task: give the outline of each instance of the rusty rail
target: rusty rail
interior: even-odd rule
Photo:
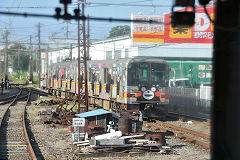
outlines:
[[[171,132],[173,133],[173,136],[182,140],[184,140],[193,144],[194,144],[198,145],[206,149],[210,149],[210,144],[196,139],[186,135],[184,135],[180,133],[175,133],[174,131],[170,131]],[[150,125],[151,129],[152,128],[156,130],[158,130],[162,132],[169,132],[169,131],[169,130],[159,127],[155,125]],[[168,124],[165,123],[165,125],[162,121],[161,123],[158,121],[156,121],[156,124],[160,125],[164,127],[167,127]],[[169,128],[173,128],[171,129],[175,130],[173,129],[178,130],[172,127]],[[145,127],[148,127],[149,125],[148,123],[148,126]]]
[[[27,100],[26,105],[25,105],[23,114],[22,119],[23,133],[24,131],[25,140],[27,144],[28,149],[31,159],[36,160],[37,160],[36,156],[33,149],[30,141],[29,138],[26,127],[25,116],[26,118],[26,106],[28,105],[30,98],[31,94],[31,90],[29,89],[28,99]]]
[[[185,133],[189,133],[189,134],[197,136],[205,139],[210,140],[210,136],[209,135],[194,131],[189,129],[183,128],[170,124],[159,121],[156,121],[156,124],[166,127],[171,128],[175,130],[181,131]]]
[[[30,156],[33,160],[36,160],[37,159],[34,152],[29,139],[26,127],[25,121],[26,113],[25,115],[26,111],[26,106],[28,105],[30,98],[31,92],[30,90],[27,96],[25,96],[19,97],[23,90],[23,89],[22,87],[17,95],[15,95],[14,101],[13,99],[11,103],[4,112],[2,119],[0,119],[0,127],[2,127],[2,122],[6,116],[7,113],[9,109],[16,101],[20,99],[28,97],[27,98],[27,100],[24,110],[22,117],[22,125],[25,138],[29,152]]]
[[[206,118],[204,118],[198,117],[189,115],[181,114],[180,113],[168,112],[168,117],[181,118],[193,120],[197,121],[206,122],[210,120]]]

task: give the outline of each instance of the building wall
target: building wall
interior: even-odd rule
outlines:
[[[212,62],[209,60],[204,60],[206,61],[200,60],[194,60],[196,61],[190,60],[167,60],[167,61],[170,66],[170,68],[172,68],[175,70],[176,74],[176,79],[179,78],[189,78],[193,86],[194,87],[198,88],[201,83],[204,82],[211,82],[212,78]],[[174,75],[174,72],[170,72],[170,79],[173,79]]]

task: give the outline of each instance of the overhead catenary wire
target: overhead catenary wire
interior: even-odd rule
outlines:
[[[0,11],[0,14],[5,15],[13,15],[27,17],[50,18],[60,19],[71,20],[90,20],[99,21],[120,22],[129,22],[142,23],[159,24],[164,24],[163,22],[159,22],[152,20],[133,20],[125,18],[113,18],[109,17],[109,18],[102,17],[84,16],[65,16],[48,15],[44,14],[26,13],[10,12],[6,12]]]

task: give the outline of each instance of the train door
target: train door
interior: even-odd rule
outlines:
[[[117,71],[116,64],[112,69],[112,81],[111,86],[112,84],[112,92],[111,97],[113,98],[117,98],[117,88],[116,81],[117,75]]]

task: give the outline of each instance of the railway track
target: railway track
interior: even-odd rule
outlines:
[[[199,132],[184,128],[174,125],[166,123],[167,122],[155,121],[157,122],[152,122],[150,123],[144,122],[144,126],[148,128],[154,129],[154,130],[163,132],[168,133],[169,133],[175,137],[181,139],[190,143],[195,144],[202,147],[206,149],[210,149],[210,136],[206,134],[201,133]]]
[[[188,120],[193,120],[202,122],[206,122],[210,120],[209,119],[200,117],[192,116],[184,114],[176,113],[172,112],[168,112],[168,117],[171,118],[175,118],[179,119],[182,118]]]
[[[2,115],[3,118],[0,119],[0,127],[1,125],[0,131],[1,135],[0,140],[0,159],[37,159],[34,152],[29,139],[26,127],[25,120],[26,107],[28,104],[30,100],[31,95],[31,91],[29,88],[28,90],[21,88],[19,92],[14,98]],[[21,99],[26,100],[20,102],[17,100]],[[8,103],[11,100],[7,100]]]

